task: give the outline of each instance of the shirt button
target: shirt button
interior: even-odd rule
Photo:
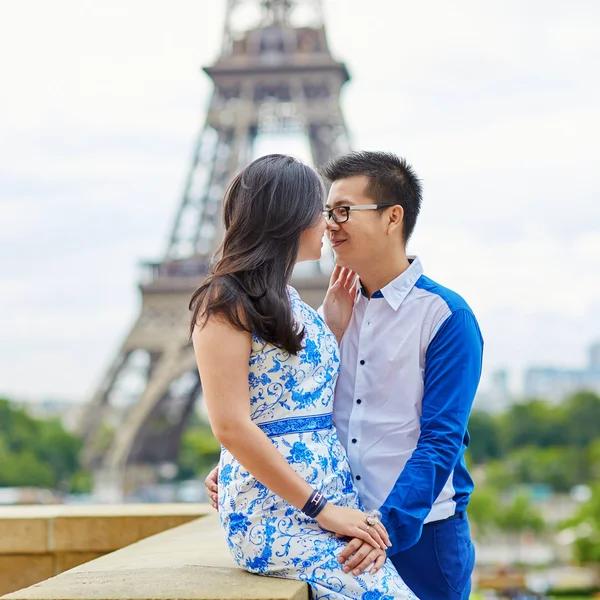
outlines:
[[[356,480],[361,480],[361,476],[360,475],[356,475]]]
[[[353,438],[352,441],[352,443],[355,443],[353,444],[357,443],[357,439],[355,438]]]
[[[361,404],[362,400],[361,399],[357,399],[356,402],[357,404]]]
[[[365,361],[364,360],[360,360],[360,364],[363,365],[365,364]]]

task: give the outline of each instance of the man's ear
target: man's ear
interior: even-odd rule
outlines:
[[[393,205],[388,212],[388,234],[398,230],[402,231],[404,215],[404,210],[402,206],[398,205]]]

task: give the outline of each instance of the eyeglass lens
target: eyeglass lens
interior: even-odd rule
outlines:
[[[327,215],[331,217],[337,223],[342,223],[348,220],[349,212],[348,207],[336,207],[327,212]]]

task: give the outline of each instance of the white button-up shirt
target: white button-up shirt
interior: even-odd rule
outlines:
[[[462,457],[468,443],[467,422],[480,374],[482,353],[482,340],[474,315],[461,297],[424,276],[419,258],[411,257],[410,268],[368,299],[361,290],[357,294],[352,317],[341,343],[341,368],[335,392],[334,419],[341,442],[347,450],[356,486],[366,509],[381,508],[385,521],[397,551],[418,540],[423,522],[444,519],[465,508],[473,485]]]

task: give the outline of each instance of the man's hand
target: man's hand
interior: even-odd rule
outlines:
[[[218,510],[218,478],[219,468],[217,465],[208,475],[205,480],[205,485],[210,504],[214,509]]]
[[[323,303],[323,314],[325,322],[336,337],[339,343],[344,334],[352,315],[358,282],[358,278],[355,272],[343,267],[336,266],[331,276],[328,290]]]
[[[343,571],[347,573],[351,571],[356,576],[365,571],[371,566],[370,574],[376,573],[384,564],[386,560],[386,551],[376,548],[359,538],[353,538],[337,559],[340,564],[344,564]]]

